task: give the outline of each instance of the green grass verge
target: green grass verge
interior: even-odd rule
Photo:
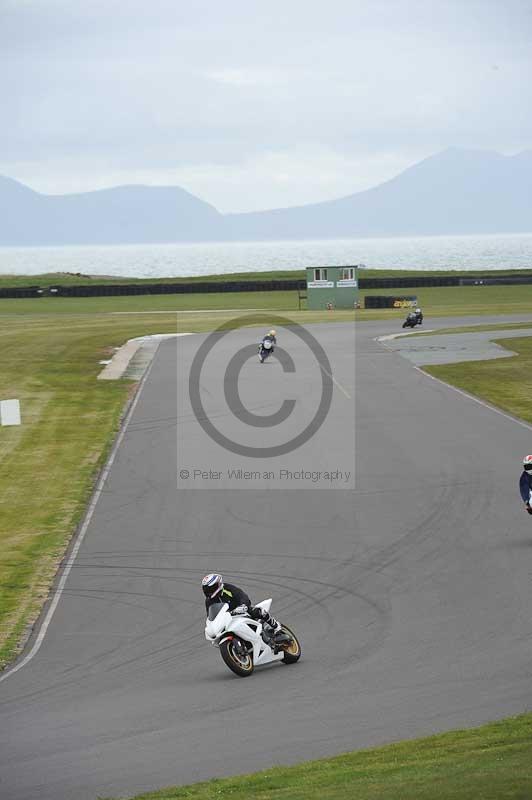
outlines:
[[[2,367],[0,378],[0,398],[20,398],[23,423],[20,427],[0,427],[0,509],[2,520],[0,531],[0,667],[12,657],[26,628],[36,617],[46,596],[69,539],[84,511],[95,477],[119,423],[119,419],[131,386],[130,382],[97,382],[96,376],[102,368],[97,361],[109,356],[107,348],[141,332],[175,330],[175,320],[133,323],[125,319],[29,318],[22,316],[0,324]]]
[[[75,314],[126,311],[164,311],[206,309],[247,309],[298,310],[298,291],[276,292],[203,293],[180,295],[149,295],[113,297],[76,298],[0,299],[0,315],[51,314]],[[532,313],[532,285],[518,286],[482,286],[421,288],[396,290],[398,294],[415,294],[425,313],[426,324],[430,325],[430,318],[443,316]],[[406,311],[400,309],[378,310],[362,309],[356,312],[357,320],[390,319],[403,320]],[[393,294],[395,290],[372,290],[361,293],[361,301],[368,294]],[[330,314],[331,320],[341,313],[337,311]]]
[[[530,313],[532,309],[532,285],[520,286],[482,286],[418,288],[395,290],[373,290],[361,293],[362,297],[368,294],[376,295],[381,294],[416,295],[425,315],[424,324],[431,328],[431,318],[446,316],[473,316]],[[373,314],[377,314],[384,319],[383,312],[372,312],[368,310],[361,310],[358,314],[357,319],[371,318]],[[384,312],[385,315],[405,319],[406,310]]]
[[[516,353],[514,357],[482,361],[477,361],[424,367],[425,371],[432,375],[480,397],[522,419],[532,423],[532,406],[530,402],[532,391],[532,337],[496,340],[496,343]]]
[[[286,768],[279,767],[251,775],[210,781],[187,786],[164,789],[136,796],[135,800],[217,800],[224,797],[233,800],[347,800],[449,800],[525,800],[532,797],[532,714],[528,714],[473,729],[452,732],[430,737],[347,754]]]
[[[121,311],[162,311],[223,309],[298,309],[298,292],[280,292],[263,292],[207,293],[164,295],[143,295],[100,297],[46,297],[34,299],[0,299],[0,315],[9,314],[46,314],[57,315],[62,314],[105,313]]]

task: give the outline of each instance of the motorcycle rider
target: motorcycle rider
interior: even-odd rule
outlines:
[[[418,306],[415,310],[416,320],[417,324],[421,325],[423,322],[423,315],[422,311]]]
[[[525,504],[525,508],[528,513],[532,515],[532,455],[526,455],[523,461],[523,471],[520,477],[519,486],[522,499]]]
[[[411,312],[408,312],[407,316],[402,326],[403,328],[408,327],[414,327],[417,321],[417,319],[416,315],[414,311],[409,311]]]
[[[236,585],[224,582],[221,574],[215,573],[209,573],[202,580],[202,587],[205,598],[205,604],[207,613],[210,606],[215,603],[228,603],[230,614],[241,614],[248,613],[252,619],[260,621],[271,629],[272,637],[276,640],[276,634],[280,633],[282,629],[280,623],[267,612],[259,607],[254,608],[247,593]]]
[[[266,349],[273,353],[274,349],[274,345],[276,345],[276,329],[271,329],[263,338],[261,342],[261,348],[265,346],[265,342],[268,342],[270,346],[265,348]]]
[[[268,354],[272,354],[274,351],[274,346],[276,343],[276,329],[272,329],[263,337],[259,347],[259,353],[262,361]]]

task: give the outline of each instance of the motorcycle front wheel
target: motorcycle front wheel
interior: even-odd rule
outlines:
[[[227,666],[236,674],[241,677],[247,677],[253,673],[254,667],[252,655],[248,651],[244,642],[237,638],[234,638],[226,640],[220,644],[220,651],[223,659]]]
[[[296,636],[288,626],[282,624],[282,631],[286,633],[292,640],[290,644],[283,647],[284,652],[283,657],[283,662],[286,664],[296,663],[301,656],[301,646]]]

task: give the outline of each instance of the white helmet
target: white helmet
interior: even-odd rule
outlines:
[[[216,573],[209,573],[202,580],[202,589],[207,599],[212,599],[222,592],[224,587],[223,583],[223,579],[221,575]]]
[[[417,313],[421,313],[421,309],[419,307],[415,309],[416,314]]]
[[[530,472],[532,471],[532,455],[527,455],[523,460],[523,467],[525,471]]]

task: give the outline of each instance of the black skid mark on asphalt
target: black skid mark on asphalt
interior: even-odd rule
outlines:
[[[289,520],[285,522],[277,521],[271,519],[266,510],[265,514],[269,528],[279,530],[288,530],[292,531],[299,526],[302,530],[309,529],[323,529],[327,531],[334,529],[344,530],[349,527],[351,523],[347,521],[338,513],[334,513],[326,520],[313,523],[312,520],[303,522],[300,526]],[[234,512],[231,508],[224,506],[224,510],[228,516],[240,523],[253,527],[264,524],[264,520],[250,519]],[[300,491],[309,492],[305,488]],[[297,491],[299,490],[286,490],[289,491]]]
[[[353,588],[314,579],[291,575],[278,575],[270,573],[261,573],[234,571],[235,575],[259,578],[259,583],[279,587],[285,589],[289,595],[295,593],[319,608],[325,615],[328,627],[332,625],[333,615],[327,606],[326,601],[336,598],[340,599],[346,596],[351,596],[357,601],[370,606],[380,621],[379,628],[389,628],[389,603],[375,600]],[[319,588],[326,593],[319,597],[315,593],[311,594],[298,588],[293,584],[302,582]],[[284,612],[289,612],[296,600],[279,606],[279,617]],[[283,583],[271,580],[271,578],[283,578]]]
[[[191,636],[181,638],[191,629],[197,630],[198,624],[203,624],[203,615],[200,622],[196,619],[188,625],[173,632],[173,637],[171,642],[157,649],[150,648],[146,652],[137,654],[133,657],[108,666],[103,665],[105,661],[117,655],[122,651],[132,648],[138,648],[140,644],[159,634],[163,631],[174,627],[175,623],[173,619],[153,628],[144,634],[133,637],[126,642],[122,641],[89,659],[71,666],[60,674],[67,674],[74,671],[80,670],[84,673],[93,668],[98,668],[98,672],[109,673],[133,664],[138,664],[141,660],[154,658],[152,657],[158,653],[176,649],[176,639],[181,645],[195,639],[203,641],[203,633],[195,633]]]
[[[162,599],[167,599],[176,603],[182,603],[197,606],[196,602],[189,598],[184,598],[179,595],[160,594],[153,592],[139,592],[128,590],[120,590],[115,588],[109,589],[84,587],[77,589],[66,589],[62,592],[65,596],[76,597],[86,597],[89,599],[98,599],[99,594],[104,595],[120,595],[136,597],[142,597]],[[154,611],[144,605],[129,603],[119,599],[115,602],[119,604],[134,606],[142,609],[150,613]],[[120,579],[132,576],[124,576],[121,572],[110,576]],[[145,577],[143,576],[134,576],[137,577]]]
[[[228,558],[233,562],[237,559],[257,558],[260,559],[264,558],[291,559],[318,561],[328,562],[340,564],[343,562],[341,557],[336,558],[319,556],[279,553],[261,553],[238,550],[234,552],[225,551],[221,552],[198,552],[194,551],[184,552],[166,551],[168,552],[154,551],[148,557],[153,558],[156,554],[166,561],[171,557],[178,558],[206,558],[210,559],[215,558]],[[121,555],[115,552],[114,557],[122,558],[120,557],[129,558],[128,554]],[[93,566],[100,566],[98,563]],[[167,570],[172,568],[165,567]],[[154,569],[158,567],[151,567]]]
[[[402,535],[390,544],[386,545],[370,556],[367,562],[362,566],[363,573],[353,575],[353,579],[358,583],[366,580],[378,574],[387,577],[388,582],[388,591],[392,592],[398,589],[400,585],[405,579],[403,571],[399,569],[400,565],[413,554],[418,562],[421,558],[422,548],[427,542],[434,542],[437,549],[448,547],[448,540],[442,541],[440,521],[445,520],[445,527],[452,531],[455,538],[461,537],[456,500],[447,486],[443,491],[433,505],[430,512],[424,515],[413,528],[409,529]],[[433,555],[433,551],[423,555],[424,559]],[[350,566],[347,562],[345,566]]]

